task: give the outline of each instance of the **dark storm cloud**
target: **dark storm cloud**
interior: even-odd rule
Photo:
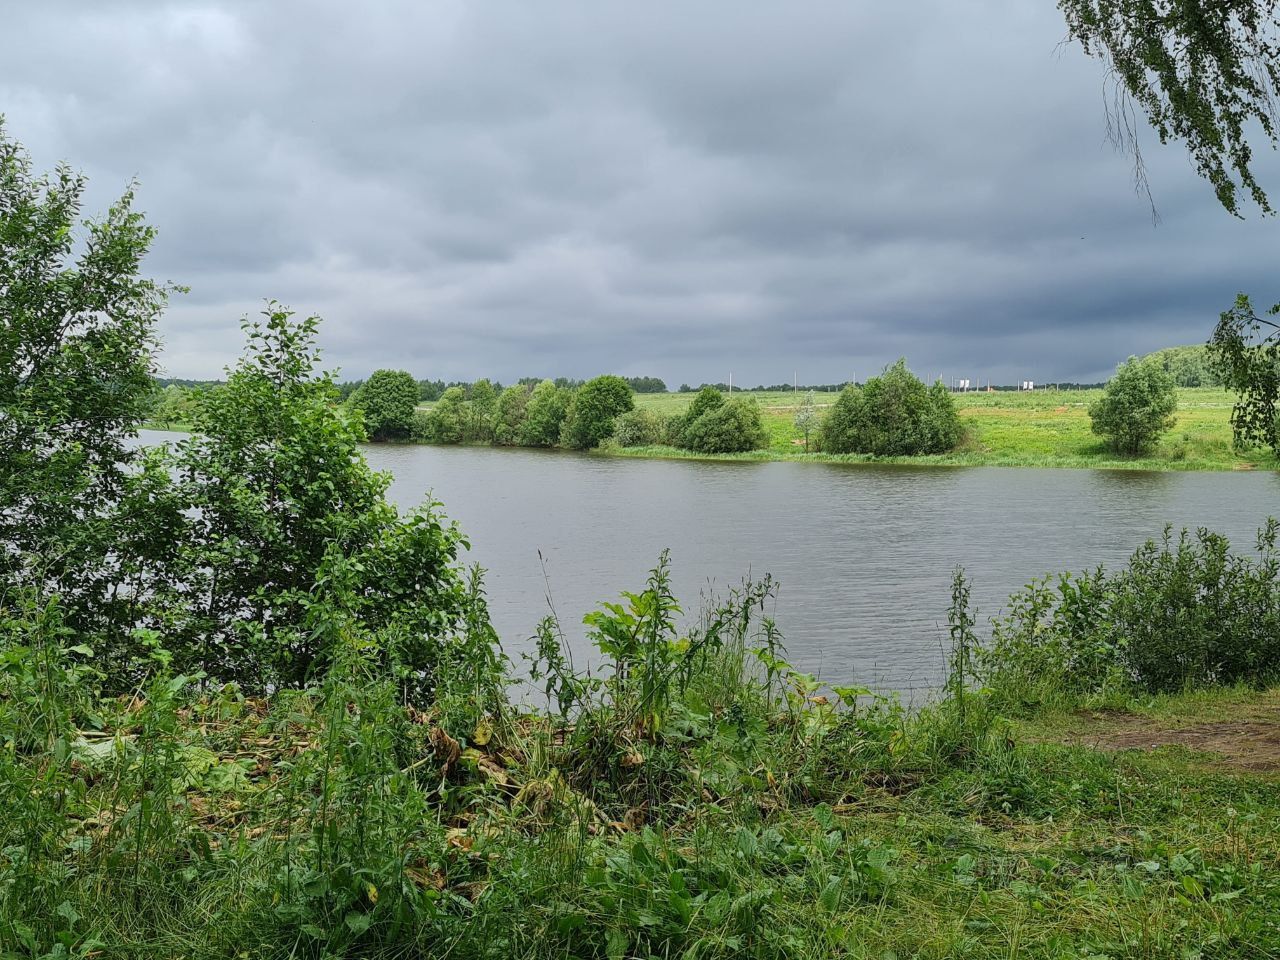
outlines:
[[[1105,145],[1099,67],[1059,45],[1064,30],[1052,3],[796,4],[474,3],[39,3],[9,14],[0,46],[0,110],[42,167],[65,157],[91,175],[97,207],[137,175],[142,205],[161,232],[149,267],[192,288],[165,317],[166,365],[174,375],[212,376],[239,351],[238,318],[271,296],[323,317],[327,358],[349,377],[396,365],[430,377],[585,375],[607,370],[684,380],[823,381],[865,375],[903,354],[920,373],[1003,379],[1098,378],[1127,354],[1202,338],[1239,289],[1274,298],[1275,223],[1235,220],[1220,211],[1177,147],[1146,147],[1161,227],[1134,189],[1128,160]],[[1280,170],[1268,155],[1268,182],[1280,186]]]

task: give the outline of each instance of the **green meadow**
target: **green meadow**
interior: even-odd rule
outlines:
[[[1220,388],[1178,388],[1177,423],[1148,457],[1124,459],[1107,450],[1100,437],[1091,432],[1087,406],[1102,394],[1101,389],[974,392],[955,395],[965,433],[960,448],[946,455],[882,459],[878,461],[920,464],[1183,470],[1276,469],[1280,464],[1270,450],[1234,450],[1230,419],[1234,395]],[[768,449],[719,458],[744,460],[816,460],[832,462],[864,462],[872,458],[850,455],[805,454],[802,436],[793,424],[797,406],[804,396],[785,392],[748,392],[760,405],[771,443]],[[663,415],[679,414],[691,401],[694,394],[637,394],[636,404]],[[665,446],[627,449],[609,448],[608,454],[704,459],[708,457]],[[820,416],[835,401],[836,394],[815,394]]]

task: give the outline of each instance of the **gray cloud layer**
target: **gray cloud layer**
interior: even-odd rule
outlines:
[[[401,2],[359,5],[324,2],[51,2],[8,11],[0,48],[0,112],[43,167],[65,158],[89,173],[98,207],[137,175],[141,204],[161,232],[149,267],[156,276],[191,285],[163,321],[166,368],[176,376],[213,376],[239,352],[238,318],[270,296],[323,317],[327,359],[351,378],[388,365],[426,377],[649,374],[680,380],[825,381],[865,375],[904,353],[920,373],[1016,380],[1099,379],[1126,354],[1202,339],[1239,289],[1275,300],[1276,223],[1235,220],[1220,210],[1177,146],[1146,145],[1161,226],[1153,228],[1145,198],[1135,195],[1129,161],[1105,144],[1101,69],[1074,48],[1059,49],[1064,29],[1052,2],[797,3]],[[1280,165],[1267,153],[1265,179],[1280,192]]]

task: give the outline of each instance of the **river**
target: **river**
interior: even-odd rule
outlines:
[[[402,507],[415,506],[430,492],[473,542],[470,558],[485,567],[494,625],[517,664],[539,619],[547,612],[547,589],[580,661],[586,657],[581,616],[624,590],[639,590],[661,551],[670,547],[677,595],[695,610],[701,590],[769,572],[782,584],[774,612],[795,666],[835,683],[859,682],[919,699],[942,674],[950,580],[958,563],[971,578],[980,627],[1018,587],[1045,573],[1121,563],[1148,538],[1159,537],[1165,524],[1209,527],[1230,537],[1237,549],[1251,549],[1257,529],[1269,514],[1280,512],[1280,477],[1272,473],[1174,473],[1006,468],[955,468],[644,460],[552,452],[461,447],[378,446],[365,448],[371,464],[394,475],[390,495]]]

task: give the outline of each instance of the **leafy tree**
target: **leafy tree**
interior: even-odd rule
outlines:
[[[1277,420],[1280,397],[1280,323],[1256,313],[1248,296],[1240,294],[1231,310],[1223,312],[1210,340],[1209,349],[1212,361],[1225,386],[1238,394],[1231,418],[1236,444],[1243,446],[1263,443],[1280,452],[1280,424]],[[1267,310],[1268,317],[1280,316],[1280,303]]]
[[[755,400],[734,396],[702,413],[687,424],[683,432],[684,443],[688,449],[704,453],[724,453],[743,452],[766,447],[769,441],[762,422],[759,407]]]
[[[794,427],[802,433],[804,440],[805,451],[809,452],[809,445],[810,433],[817,427],[819,420],[816,408],[814,394],[812,390],[807,393],[805,398],[795,414],[794,421]]]
[[[682,447],[687,446],[685,435],[688,425],[705,414],[723,405],[725,401],[724,394],[717,388],[710,386],[704,386],[698,392],[689,406],[683,413],[673,417],[668,427],[668,439],[672,445]]]
[[[351,397],[351,406],[362,414],[365,427],[370,439],[376,442],[403,439],[410,437],[419,395],[419,385],[409,372],[384,369],[376,371]]]
[[[1254,173],[1250,136],[1260,134],[1274,146],[1277,141],[1276,93],[1280,87],[1280,49],[1275,0],[1234,0],[1218,3],[1171,0],[1059,0],[1071,38],[1081,43],[1086,53],[1102,59],[1118,89],[1116,105],[1108,114],[1109,128],[1115,142],[1133,151],[1141,181],[1143,168],[1130,104],[1137,103],[1164,142],[1184,140],[1199,174],[1209,181],[1223,207],[1238,216],[1241,189],[1265,212],[1273,210]]]
[[[465,439],[468,417],[464,399],[465,395],[463,388],[455,386],[446,389],[440,398],[425,416],[415,422],[416,438],[437,444],[459,444]]]
[[[543,380],[533,389],[526,411],[526,418],[520,432],[520,443],[525,446],[538,447],[553,447],[558,441],[568,409],[570,394],[568,390],[556,385],[552,380]]]
[[[1127,455],[1136,455],[1148,450],[1158,442],[1160,435],[1173,426],[1177,402],[1173,378],[1157,363],[1132,357],[1117,369],[1117,374],[1108,382],[1102,397],[1088,407],[1093,432],[1103,437],[1114,451]]]
[[[725,401],[724,393],[716,387],[710,386],[704,386],[697,393],[686,412],[691,421],[723,405]]]
[[[1147,355],[1144,359],[1149,359],[1157,363],[1173,377],[1176,386],[1183,387],[1222,386],[1222,381],[1209,349],[1205,344],[1166,348]]]
[[[529,387],[521,385],[514,385],[503,390],[497,400],[494,436],[494,443],[509,446],[518,444],[525,423],[530,396]]]
[[[819,428],[819,441],[822,451],[834,453],[860,453],[881,456],[902,456],[941,453],[953,448],[960,439],[960,425],[953,398],[940,381],[929,389],[906,368],[905,360],[901,359],[878,376],[870,378],[861,388],[851,384],[843,390]]]
[[[960,442],[962,435],[962,429],[953,396],[947,387],[941,380],[937,380],[929,389],[929,403],[924,425],[925,451],[941,453],[954,449]]]
[[[200,410],[193,435],[177,447],[172,459],[184,505],[183,561],[169,567],[183,597],[184,623],[171,637],[180,669],[200,669],[218,681],[234,680],[252,692],[305,684],[328,661],[336,638],[313,623],[310,610],[340,584],[345,611],[371,630],[394,626],[404,638],[397,651],[408,690],[424,692],[444,639],[473,613],[465,584],[455,565],[462,538],[453,527],[444,527],[431,505],[402,518],[384,496],[390,476],[372,472],[358,450],[363,428],[337,404],[337,390],[329,374],[317,372],[316,317],[294,322],[289,312],[272,302],[260,322],[244,322],[249,348],[223,389],[212,394]]]
[[[621,415],[617,418],[614,437],[620,447],[637,447],[654,445],[660,442],[663,434],[663,422],[653,411],[643,408],[636,408]]]
[[[131,440],[153,403],[155,325],[171,289],[139,275],[154,233],[134,208],[132,187],[98,219],[80,222],[86,179],[63,165],[51,174],[35,174],[25,149],[8,137],[0,121],[0,606],[14,599],[8,588],[27,588],[44,597],[59,593],[67,625],[89,644],[100,635],[130,627],[128,603],[113,586],[121,575],[117,558],[133,496],[157,478],[157,467],[134,452]]]
[[[603,375],[590,380],[577,390],[570,405],[561,434],[561,441],[565,446],[575,449],[588,449],[596,447],[613,433],[615,417],[634,408],[634,399],[630,388],[622,378],[614,375]]]
[[[488,379],[479,379],[472,385],[469,396],[469,412],[468,439],[491,443],[494,438],[494,423],[497,411],[498,394],[493,385]]]

